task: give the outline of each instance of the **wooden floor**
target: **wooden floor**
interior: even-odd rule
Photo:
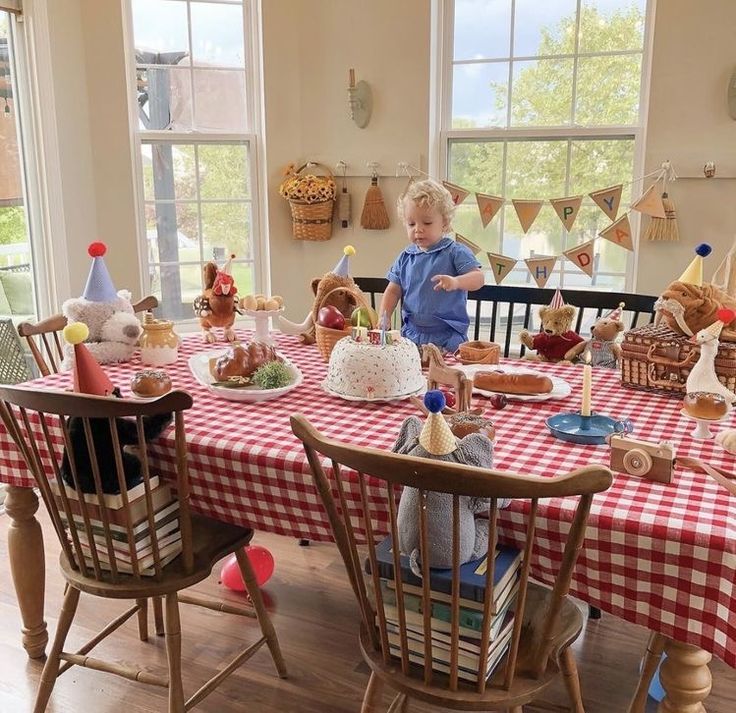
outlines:
[[[291,676],[286,682],[278,679],[265,647],[195,710],[222,713],[249,711],[253,713],[358,713],[368,674],[356,646],[356,609],[337,550],[326,543],[300,548],[294,540],[261,534],[255,540],[271,550],[276,560],[276,572],[264,589]],[[647,638],[647,631],[605,615],[601,621],[590,621],[575,647],[587,713],[624,713],[636,682],[638,662]],[[76,713],[80,711],[140,713],[166,710],[165,691],[92,671],[73,668],[59,679],[47,710],[54,713]],[[20,621],[10,580],[7,558],[8,517],[1,515],[0,526],[0,712],[30,711],[43,663],[28,660],[20,643]],[[186,692],[192,692],[213,673],[219,662],[228,661],[245,640],[254,640],[256,629],[251,621],[182,605],[183,651]],[[153,636],[147,644],[139,642],[134,617],[95,651],[94,655],[144,666],[151,671],[166,665],[164,641]],[[123,603],[82,596],[76,623],[68,640],[72,646],[82,644],[126,607]],[[63,588],[57,565],[58,550],[47,522],[42,519],[47,545],[47,574],[46,617],[53,636]],[[713,662],[714,687],[706,709],[711,713],[730,713],[735,710],[736,673],[717,660]],[[238,598],[220,587],[215,574],[199,589],[209,595]],[[412,702],[411,712],[437,710]],[[556,689],[549,700],[564,702],[564,693]],[[536,713],[534,706],[526,708],[526,713]]]

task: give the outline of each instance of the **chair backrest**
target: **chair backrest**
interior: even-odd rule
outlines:
[[[18,325],[18,332],[21,337],[25,338],[41,375],[46,376],[52,373],[58,373],[63,359],[63,342],[61,334],[68,321],[64,315],[57,314],[35,323],[23,322]],[[148,296],[133,304],[134,313],[138,313],[155,309],[159,305],[156,296]]]
[[[522,329],[529,329],[532,322],[534,306],[549,305],[555,289],[492,285],[485,285],[479,289],[468,294],[471,313],[471,332],[468,336],[474,340],[487,339],[495,342],[503,339],[503,356],[508,357],[516,343],[513,338]],[[565,302],[578,308],[573,329],[578,332],[596,319],[624,302],[624,322],[627,329],[655,321],[654,305],[656,296],[593,290],[570,290],[561,290]],[[356,277],[355,281],[359,288],[370,296],[372,307],[376,306],[377,298],[386,288],[388,281],[384,278],[370,278]],[[520,344],[519,355],[524,356],[525,348]]]
[[[182,555],[185,571],[192,571],[193,565],[186,444],[183,411],[192,407],[192,398],[188,393],[176,391],[150,402],[83,395],[60,391],[43,391],[20,386],[0,386],[0,419],[19,450],[39,489],[69,565],[86,577],[100,581],[117,583],[124,572],[140,580],[144,566],[154,578],[161,578],[163,569],[158,523],[154,521],[155,497],[145,435],[144,417],[174,413],[178,511]],[[127,492],[124,468],[124,446],[133,447],[140,460],[145,502],[132,514]],[[113,477],[119,487],[122,504],[113,524],[111,512],[103,505],[102,479]],[[80,465],[83,460],[91,471],[94,487],[93,495],[82,492]],[[114,473],[103,473],[97,449],[102,445],[109,449],[103,462],[114,463]],[[139,556],[142,530],[149,539],[146,564]],[[82,428],[72,446],[70,420],[73,416]],[[116,419],[127,419],[125,444],[119,434]],[[65,467],[73,482],[65,487],[62,473]]]
[[[430,491],[448,494],[452,496],[452,517],[446,528],[452,532],[451,650],[448,685],[452,691],[458,687],[460,504],[460,497],[488,498],[489,531],[480,657],[477,689],[482,693],[486,687],[485,672],[492,612],[495,552],[498,532],[497,521],[499,501],[505,498],[522,498],[530,501],[513,627],[504,676],[503,688],[511,688],[517,663],[539,498],[580,496],[566,541],[562,563],[550,593],[542,632],[533,661],[525,663],[538,675],[545,669],[563,600],[568,591],[573,569],[582,544],[593,494],[607,489],[612,481],[611,471],[602,466],[589,466],[563,476],[551,478],[512,474],[365,448],[325,438],[300,413],[291,417],[292,430],[303,443],[316,487],[328,514],[333,532],[360,607],[363,626],[375,651],[380,652],[387,665],[390,658],[389,638],[376,553],[376,538],[383,534],[373,526],[388,514],[388,531],[394,544],[398,542],[397,497],[401,485],[418,489],[417,519],[420,524],[420,554],[422,578],[421,610],[423,614],[424,648],[424,680],[429,685],[433,678],[431,637],[425,634],[431,630],[430,581],[428,559],[421,554],[430,550],[426,505]],[[409,674],[409,651],[404,610],[404,587],[401,577],[395,576],[396,608],[398,612],[401,667],[404,674]],[[365,576],[358,550],[359,541],[354,521],[367,540],[370,575]],[[400,571],[400,548],[393,546],[393,573]],[[375,608],[368,594],[367,576],[374,591]],[[331,479],[322,465],[325,458],[331,462]]]

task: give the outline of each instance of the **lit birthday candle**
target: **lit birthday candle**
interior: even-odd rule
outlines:
[[[589,350],[586,350],[584,357],[585,363],[583,367],[583,379],[582,392],[581,415],[583,416],[591,416],[592,371],[591,360],[591,354]]]

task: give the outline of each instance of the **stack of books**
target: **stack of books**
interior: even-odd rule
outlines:
[[[133,573],[132,557],[128,540],[127,522],[121,494],[103,494],[101,504],[96,494],[84,494],[85,502],[97,555],[102,569],[111,570],[111,565],[101,510],[106,511],[115,562],[118,572]],[[150,479],[154,526],[161,565],[166,565],[181,553],[182,547],[179,523],[179,504],[168,485],[155,476]],[[132,527],[132,534],[140,575],[151,576],[155,573],[152,537],[144,485],[141,483],[127,491]],[[82,510],[76,491],[60,481],[51,481],[51,487],[58,504],[62,521],[66,528],[74,528],[77,532],[87,565],[93,568],[93,559]],[[59,487],[65,488],[72,516],[72,523],[67,520]]]
[[[458,677],[477,684],[479,674],[483,631],[483,611],[486,594],[486,557],[460,566],[459,634],[458,647]],[[494,583],[489,632],[485,677],[490,677],[508,649],[513,629],[514,605],[518,591],[522,552],[514,548],[498,545],[494,567]],[[430,573],[430,585],[432,669],[442,673],[450,674],[452,614],[451,608],[452,570],[431,568]],[[425,642],[422,580],[410,570],[408,556],[401,555],[400,564],[409,661],[424,666]],[[391,538],[387,537],[376,549],[376,557],[381,583],[381,592],[391,654],[401,657],[401,641]]]

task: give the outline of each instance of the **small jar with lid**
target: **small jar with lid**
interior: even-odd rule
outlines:
[[[154,366],[161,366],[173,363],[178,359],[178,350],[180,339],[173,329],[174,325],[172,321],[155,319],[151,312],[147,312],[144,317],[143,324],[143,331],[140,341],[140,357],[143,364]]]

